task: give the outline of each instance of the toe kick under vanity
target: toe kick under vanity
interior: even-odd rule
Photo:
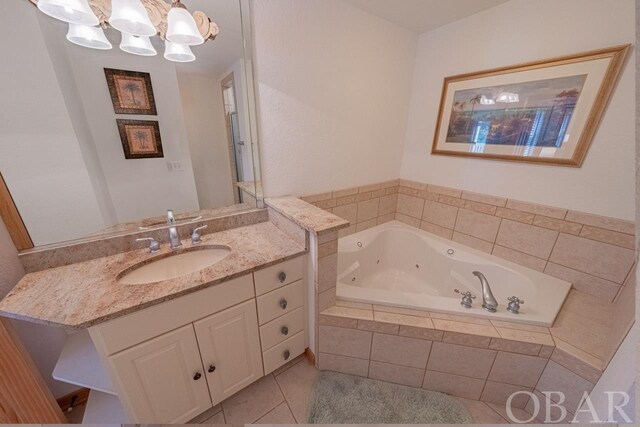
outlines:
[[[0,305],[3,315],[76,329],[71,333],[53,373],[55,379],[92,389],[83,423],[122,422],[185,423],[303,353],[308,346],[306,271],[306,248],[295,242],[268,221],[253,225],[202,236],[202,246],[223,244],[231,248],[230,255],[209,268],[165,282],[137,285],[123,285],[112,278],[153,257],[169,256],[171,249],[163,248],[158,255],[142,250],[92,260],[28,274]],[[75,291],[70,284],[76,274],[81,287],[95,286],[94,293]],[[185,241],[183,251],[198,250]],[[54,310],[55,304],[67,304],[60,310]]]

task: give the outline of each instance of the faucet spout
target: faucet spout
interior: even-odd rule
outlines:
[[[179,234],[175,225],[175,218],[174,214],[172,210],[167,210],[167,224],[170,225],[169,230],[169,237],[170,241],[171,249],[176,249],[182,245]]]
[[[490,312],[496,312],[497,310],[498,303],[492,293],[489,283],[484,274],[478,271],[473,271],[473,275],[479,278],[481,283],[482,289],[483,302],[482,307],[486,310]]]

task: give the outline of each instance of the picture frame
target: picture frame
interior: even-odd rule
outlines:
[[[116,120],[126,160],[127,159],[163,158],[164,156],[158,121],[138,120],[118,119]]]
[[[612,93],[631,45],[627,44],[578,54],[446,77],[444,80],[431,154],[512,161],[575,167],[582,165]]]
[[[157,115],[155,100],[151,80],[150,73],[133,71],[104,68],[105,75],[115,114]]]

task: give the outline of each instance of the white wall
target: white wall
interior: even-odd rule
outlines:
[[[118,223],[163,215],[168,208],[178,212],[195,211],[199,209],[181,102],[175,65],[160,56],[142,58],[122,52],[116,47],[109,51],[97,51],[77,46],[65,41],[63,30],[58,36],[58,40],[66,47],[73,70],[74,78],[99,157],[116,213]],[[158,116],[128,115],[115,115],[104,73],[104,67],[150,73]],[[116,123],[116,119],[153,120],[159,122],[164,158],[138,159],[125,159]],[[179,161],[183,170],[170,172],[166,163],[171,161]]]
[[[634,220],[634,123],[635,119],[633,61],[628,62],[582,167],[578,168],[519,164],[508,162],[430,155],[442,87],[443,78],[447,76],[634,42],[634,0],[512,0],[503,4],[421,35],[419,41],[414,76],[408,125],[401,170],[401,178],[427,182],[625,219]]]
[[[3,106],[0,118],[0,169],[10,189],[35,244],[40,245],[80,237],[101,228],[105,225],[73,127],[37,20],[36,9],[28,2],[6,1],[0,3],[0,37],[4,40],[3,51],[7,58],[0,69],[0,92],[3,98]],[[11,44],[10,40],[21,40]]]
[[[415,34],[337,0],[260,0],[252,2],[255,45],[255,68],[259,94],[260,138],[261,159],[264,163],[262,174],[265,195],[308,194],[397,178],[400,172],[401,150],[406,123],[409,93],[417,38]]]
[[[217,78],[178,74],[178,80],[182,105],[187,132],[190,153],[200,209],[205,209],[226,206],[234,203],[233,191],[234,191],[226,130],[224,107],[222,99],[221,81]]]

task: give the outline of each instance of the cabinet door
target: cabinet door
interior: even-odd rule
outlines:
[[[215,405],[263,376],[263,371],[255,301],[254,299],[211,316],[199,321],[194,324],[213,404]]]
[[[135,418],[135,422],[172,424],[189,421],[212,406],[193,327],[190,324],[179,329],[115,354],[110,360],[118,378],[124,398]]]

